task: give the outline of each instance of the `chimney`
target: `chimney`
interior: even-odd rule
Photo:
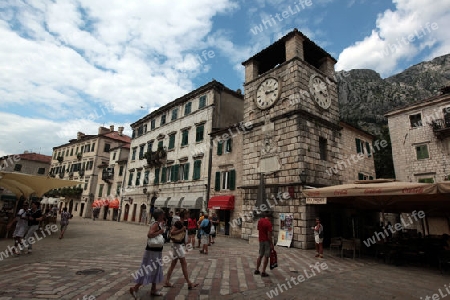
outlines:
[[[114,130],[114,125],[110,125],[110,131],[113,132]]]
[[[124,127],[118,127],[118,133],[121,137],[123,134]]]
[[[82,140],[80,139],[86,135],[82,132],[77,132],[77,140]]]
[[[240,95],[242,95],[242,90],[241,89],[237,89],[236,92]]]
[[[105,134],[109,132],[109,129],[104,127],[100,126],[98,130],[98,135],[100,135]]]

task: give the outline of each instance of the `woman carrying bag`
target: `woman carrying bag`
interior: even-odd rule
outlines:
[[[142,285],[152,284],[151,289],[151,295],[156,296],[162,296],[162,293],[156,290],[156,284],[163,281],[163,265],[157,262],[162,260],[162,253],[164,242],[163,234],[165,230],[164,223],[165,216],[164,211],[158,209],[153,212],[154,221],[151,224],[147,236],[147,243],[140,268],[145,272],[136,272],[137,276],[134,282],[137,284],[133,287],[130,287],[130,294],[137,300],[137,292]],[[154,267],[149,270],[148,266]]]

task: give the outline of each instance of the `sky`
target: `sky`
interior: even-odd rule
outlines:
[[[126,134],[131,135],[131,124],[154,110],[215,79],[233,90],[243,89],[244,69],[241,63],[296,28],[337,59],[336,70],[373,69],[385,78],[400,72],[413,65],[450,52],[450,0],[294,0],[174,0],[170,1],[150,0],[1,0],[0,7],[0,156],[18,154],[27,151],[51,155],[53,147],[61,145],[76,137],[78,131],[88,134],[97,134],[99,126],[124,126]]]

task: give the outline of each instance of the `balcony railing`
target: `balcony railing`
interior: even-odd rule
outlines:
[[[432,127],[433,131],[438,139],[443,139],[449,137],[450,137],[450,118],[447,118],[443,119],[437,119],[428,124]]]

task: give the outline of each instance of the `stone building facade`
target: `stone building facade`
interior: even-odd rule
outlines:
[[[243,200],[243,213],[249,214],[258,209],[264,199],[258,199],[258,187],[263,186],[267,198],[279,199],[277,204],[272,206],[275,237],[279,233],[280,214],[292,214],[293,246],[304,249],[314,247],[313,233],[310,228],[314,223],[314,219],[318,212],[318,206],[305,204],[301,191],[304,186],[324,186],[338,184],[342,181],[340,173],[330,179],[326,173],[327,169],[342,158],[341,148],[338,99],[334,68],[336,60],[296,29],[273,44],[244,62],[245,70],[245,89],[244,122],[249,122],[253,125],[251,131],[245,133],[243,147],[243,176],[242,180]],[[243,226],[242,236],[249,239],[257,235],[256,228],[256,220],[247,219]],[[307,174],[306,183],[300,182],[299,176],[303,171]],[[287,199],[278,195],[290,195]]]
[[[212,145],[208,135],[214,130],[235,124],[242,120],[243,102],[243,95],[228,88],[219,82],[213,81],[165,105],[141,119],[131,124],[133,135],[127,169],[127,174],[125,190],[123,198],[133,202],[129,212],[132,217],[127,221],[138,222],[137,211],[139,207],[150,206],[150,212],[155,208],[161,208],[167,210],[174,210],[178,208],[185,208],[193,211],[194,216],[198,215],[201,209],[205,211],[210,194],[211,162]]]
[[[342,173],[342,183],[352,183],[357,180],[371,180],[376,179],[374,157],[374,153],[387,145],[387,141],[379,141],[374,143],[374,136],[347,123],[341,121],[340,124],[342,128],[341,133],[341,141],[343,146],[341,151],[342,157],[339,161],[336,161],[333,167],[328,169],[327,176],[331,177],[336,175],[338,172]]]
[[[49,175],[65,179],[84,181],[84,187],[81,183],[77,188],[81,190],[81,194],[67,193],[68,198],[64,196],[64,201],[60,205],[65,205],[75,215],[88,218],[92,216],[92,205],[98,192],[98,185],[102,184],[101,179],[102,170],[105,165],[109,165],[110,159],[110,150],[119,146],[130,143],[130,137],[123,134],[123,127],[119,127],[117,132],[114,127],[112,124],[109,128],[99,127],[97,135],[87,135],[79,131],[76,139],[72,139],[67,143],[53,148],[53,153]]]
[[[242,190],[237,188],[242,184],[241,180],[243,173],[243,162],[242,160],[243,138],[245,131],[252,129],[249,123],[246,128],[244,123],[214,131],[210,135],[213,142],[212,153],[211,180],[210,197],[208,203],[208,209],[218,215],[220,222],[220,227],[218,233],[240,238],[242,234],[242,209],[243,203]]]
[[[450,88],[443,88],[441,94],[394,110],[387,113],[388,122],[392,146],[392,152],[395,172],[397,180],[410,182],[429,182],[427,183],[440,182],[449,179],[450,171]]]

